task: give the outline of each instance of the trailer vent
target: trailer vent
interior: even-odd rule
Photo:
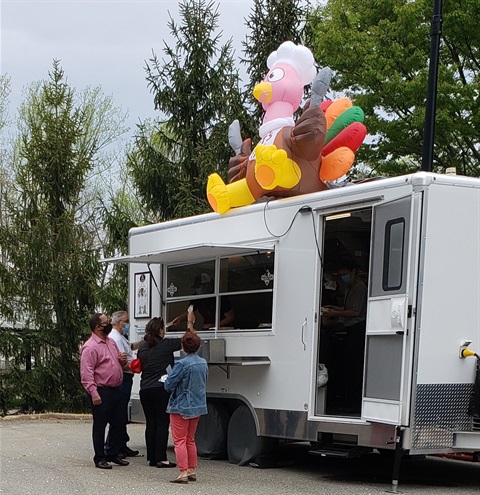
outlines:
[[[473,417],[472,426],[472,431],[479,431],[480,433],[480,417]]]

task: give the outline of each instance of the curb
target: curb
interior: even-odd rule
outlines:
[[[0,422],[8,421],[43,420],[76,420],[91,421],[92,419],[91,414],[83,414],[61,413],[41,413],[39,414],[31,414],[11,415],[0,418]]]

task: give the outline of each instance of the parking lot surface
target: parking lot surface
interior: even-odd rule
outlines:
[[[242,495],[292,495],[296,494],[329,495],[367,495],[385,494],[391,487],[391,460],[379,454],[371,454],[358,459],[327,459],[308,455],[308,444],[289,444],[278,449],[273,469],[255,469],[249,466],[242,467],[231,464],[226,460],[199,460],[198,482],[185,485],[176,485],[169,482],[177,473],[176,469],[160,469],[149,467],[145,457],[129,458],[130,465],[125,467],[115,466],[110,470],[95,469],[92,459],[91,422],[88,416],[65,419],[60,415],[35,418],[0,420],[0,493],[7,495],[136,494]],[[433,495],[450,494],[480,494],[480,463],[450,460],[436,457],[430,458],[403,460],[398,491],[405,494]],[[131,439],[129,446],[144,453],[144,424],[130,424],[128,428]],[[175,459],[171,444],[169,450],[170,461]]]

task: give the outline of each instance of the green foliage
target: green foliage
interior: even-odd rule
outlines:
[[[103,252],[104,257],[111,257],[124,255],[128,253],[128,233],[131,228],[147,223],[146,216],[131,189],[128,179],[124,178],[122,182],[123,186],[112,195],[108,203],[103,206],[102,211],[103,226],[106,236]],[[113,264],[104,266],[105,283],[99,291],[98,299],[107,314],[122,310],[128,310],[128,266],[124,264]]]
[[[0,131],[7,123],[7,111],[8,97],[10,93],[10,78],[3,74],[0,74]]]
[[[102,98],[98,90],[87,91],[78,96],[66,83],[59,62],[55,60],[48,80],[31,86],[20,112],[19,135],[14,163],[12,183],[15,189],[5,200],[4,218],[0,226],[0,247],[4,263],[0,264],[0,286],[1,314],[12,323],[0,328],[0,354],[8,360],[9,366],[1,376],[2,386],[1,404],[4,414],[12,398],[19,397],[24,411],[42,411],[48,408],[60,411],[83,410],[85,405],[79,379],[79,349],[88,318],[96,308],[97,284],[100,272],[96,232],[82,211],[88,174],[95,168],[99,150],[117,136],[121,128],[109,98]]]
[[[11,195],[12,188],[11,177],[11,169],[8,164],[9,160],[9,154],[5,137],[3,132],[9,123],[8,118],[8,100],[10,92],[10,80],[7,76],[2,74],[0,77],[0,227],[4,225],[7,221],[6,208],[6,198]],[[5,259],[0,243],[0,284],[2,284],[2,275],[5,270],[3,265]],[[2,314],[2,308],[4,308],[4,302],[0,297],[0,314]]]
[[[164,45],[165,58],[160,59],[154,54],[147,64],[146,69],[148,86],[153,93],[155,108],[165,116],[162,122],[140,124],[135,141],[135,148],[129,156],[129,166],[135,186],[145,206],[157,214],[160,220],[191,215],[210,210],[206,201],[205,188],[208,175],[216,170],[226,177],[230,152],[227,138],[230,121],[243,115],[244,109],[238,86],[239,82],[232,55],[231,40],[219,47],[220,34],[215,34],[218,24],[218,7],[214,8],[214,2],[187,0],[178,5],[182,21],[178,25],[171,17],[168,26],[175,41],[175,46]]]
[[[243,43],[243,52],[245,56],[242,61],[247,67],[247,73],[250,79],[246,87],[246,100],[251,108],[253,119],[251,125],[256,132],[248,135],[253,137],[258,135],[258,128],[261,124],[264,112],[263,108],[253,96],[253,90],[256,84],[263,80],[268,70],[267,65],[267,57],[278,48],[280,44],[286,41],[291,41],[297,44],[309,45],[305,28],[305,21],[308,10],[306,5],[301,5],[310,3],[297,0],[255,0],[252,11],[245,21],[250,30]]]
[[[367,127],[373,138],[369,144],[362,147],[357,159],[377,174],[394,175],[419,169],[421,163],[430,49],[430,23],[433,12],[432,1],[391,0],[367,2],[358,0],[329,0],[309,17],[309,29],[314,35],[313,49],[317,62],[322,65],[329,65],[335,72],[332,88],[346,92],[365,110]],[[443,1],[443,22],[439,72],[435,143],[433,169],[442,173],[446,167],[456,166],[458,173],[478,176],[480,171],[479,139],[479,62],[480,34],[475,25],[480,12],[480,3],[474,0]]]
[[[9,368],[0,374],[0,413],[5,414],[14,407],[26,412],[41,412],[47,410],[53,411],[80,412],[86,409],[85,395],[79,385],[79,360],[75,358],[70,362],[62,359],[59,350],[45,344],[44,336],[39,331],[24,328],[15,330],[2,328],[0,332],[0,348],[9,352]],[[62,369],[68,363],[68,369]]]
[[[180,168],[174,163],[175,151],[171,150],[172,160],[168,158],[168,148],[174,146],[173,139],[165,134],[165,125],[156,126],[149,121],[139,126],[135,140],[135,148],[128,154],[128,167],[136,188],[146,207],[157,215],[158,220],[173,218],[175,214],[176,204],[173,200],[178,194],[178,185],[181,180]],[[169,142],[169,146],[164,145],[165,140]]]

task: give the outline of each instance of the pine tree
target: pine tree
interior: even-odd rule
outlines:
[[[154,106],[164,117],[152,123],[140,125],[135,142],[135,147],[129,157],[129,166],[135,186],[145,205],[163,220],[208,211],[205,189],[208,175],[215,171],[226,177],[231,151],[228,144],[228,126],[235,117],[244,120],[245,109],[240,94],[238,73],[233,60],[231,40],[220,46],[221,33],[217,33],[219,13],[213,2],[186,0],[178,5],[181,21],[177,24],[171,16],[168,26],[175,41],[174,46],[164,45],[165,58],[160,59],[154,54],[147,64],[146,69],[148,85],[154,96]]]
[[[253,98],[253,90],[256,84],[263,80],[268,70],[266,63],[269,55],[278,48],[280,44],[286,41],[291,41],[297,44],[304,44],[308,47],[308,39],[306,39],[305,24],[308,7],[308,2],[303,2],[299,0],[255,0],[252,11],[245,21],[249,31],[243,44],[244,57],[242,61],[247,67],[247,73],[249,77],[249,81],[246,86],[246,99],[250,107],[253,118],[253,126],[256,130],[261,123],[264,112],[261,105]]]
[[[14,176],[12,180],[15,190],[6,200],[7,221],[0,225],[0,249],[6,261],[2,266],[0,285],[0,299],[13,329],[2,328],[0,334],[0,353],[11,363],[8,372],[1,375],[2,386],[0,404],[4,411],[15,400],[19,399],[21,408],[26,411],[65,410],[77,411],[84,408],[84,395],[79,382],[79,346],[86,331],[89,315],[96,309],[96,296],[99,273],[97,233],[83,211],[88,174],[96,168],[100,150],[119,135],[122,120],[109,98],[104,98],[98,90],[87,90],[79,95],[67,84],[58,61],[54,61],[48,80],[32,85],[20,110],[19,136],[13,168]]]

